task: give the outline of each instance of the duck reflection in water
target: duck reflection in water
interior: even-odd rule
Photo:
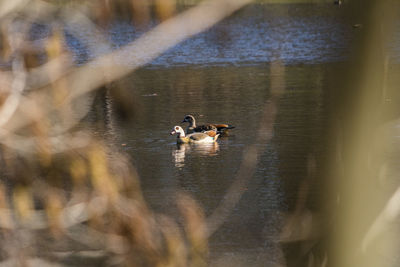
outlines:
[[[187,153],[192,153],[192,155],[209,156],[214,156],[218,154],[219,148],[219,144],[216,142],[212,143],[208,143],[196,144],[197,143],[191,144],[177,144],[176,148],[172,150],[172,155],[174,159],[175,165],[175,167],[181,168],[184,167],[185,163],[185,157]]]

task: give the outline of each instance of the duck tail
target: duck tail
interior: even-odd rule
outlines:
[[[215,125],[218,131],[220,131],[220,132],[235,128],[235,126],[227,124],[219,124]]]

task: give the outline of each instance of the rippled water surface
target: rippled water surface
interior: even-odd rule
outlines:
[[[348,32],[352,28],[347,28],[340,19],[340,10],[328,5],[271,5],[253,5],[244,9],[233,16],[226,19],[211,29],[195,36],[171,49],[166,53],[152,62],[151,66],[166,66],[188,64],[211,64],[215,65],[224,64],[254,64],[270,61],[275,51],[280,50],[280,57],[287,63],[318,63],[343,60],[347,44]],[[112,43],[118,47],[133,39],[138,33],[127,24],[117,24],[111,29]],[[121,31],[125,35],[120,35]]]
[[[349,23],[345,23],[342,17],[343,9],[330,4],[318,5],[303,4],[295,5],[275,5],[255,4],[246,7],[227,18],[210,29],[191,38],[171,48],[165,53],[150,63],[150,67],[168,67],[192,64],[209,66],[210,65],[251,65],[270,62],[278,50],[281,59],[288,64],[311,64],[340,61],[347,57],[347,47],[354,30]],[[93,32],[82,29],[77,29],[70,24],[67,28],[67,39],[79,62],[92,58],[107,51],[104,47],[94,46]],[[112,49],[119,48],[132,41],[157,24],[154,20],[150,26],[137,28],[129,21],[115,21],[108,29],[108,36]],[[131,55],[131,57],[118,58],[118,63],[130,65],[139,55]],[[48,33],[45,27],[37,27],[35,35],[39,37]],[[89,49],[95,47],[95,51]]]

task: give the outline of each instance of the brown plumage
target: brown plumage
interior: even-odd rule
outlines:
[[[228,124],[206,124],[197,126],[196,123],[194,116],[190,115],[186,115],[183,121],[181,122],[187,122],[190,124],[189,125],[186,129],[186,133],[203,132],[205,132],[211,136],[212,136],[213,132],[215,132],[215,134],[227,135],[228,130],[236,127]]]
[[[178,144],[189,143],[211,143],[216,142],[219,136],[219,134],[215,134],[214,136],[211,136],[205,133],[199,132],[197,132],[186,135],[183,129],[179,126],[174,126],[174,127],[170,134],[173,135],[173,134],[177,134],[177,142]]]
[[[217,134],[216,128],[215,130],[211,130],[205,131],[203,132],[211,137],[215,137]]]

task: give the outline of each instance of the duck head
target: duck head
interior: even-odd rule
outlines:
[[[182,122],[182,123],[187,122],[191,125],[193,125],[191,126],[195,125],[195,120],[193,116],[191,115],[186,115],[183,121]]]
[[[174,126],[174,127],[170,133],[170,135],[177,134],[179,138],[180,137],[185,137],[185,134],[183,129],[181,128],[183,127],[178,126]]]

